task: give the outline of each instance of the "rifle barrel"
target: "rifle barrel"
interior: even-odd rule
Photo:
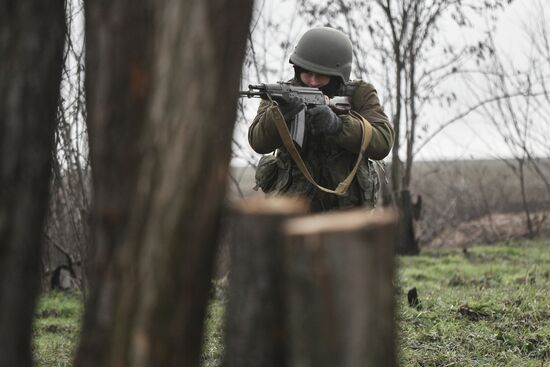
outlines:
[[[258,96],[260,97],[264,94],[258,91],[254,91],[250,90],[248,91],[240,91],[239,94],[240,97],[256,97]]]

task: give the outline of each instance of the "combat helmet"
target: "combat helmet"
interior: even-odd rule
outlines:
[[[348,82],[350,77],[352,60],[352,45],[350,39],[342,32],[332,28],[326,27],[312,28],[304,34],[300,39],[293,53],[290,57],[290,63],[307,70],[321,74],[340,77],[344,82]]]

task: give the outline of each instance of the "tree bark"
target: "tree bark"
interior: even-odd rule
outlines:
[[[18,0],[3,2],[0,6],[0,366],[30,366],[32,362],[31,348],[32,320],[39,284],[43,226],[47,208],[52,149],[60,87],[65,29],[64,2],[59,0],[45,1]]]
[[[419,254],[420,250],[415,233],[414,222],[414,214],[412,201],[410,191],[404,190],[400,192],[399,211],[399,237],[397,249],[397,253],[400,255],[415,255]]]
[[[88,2],[86,10],[88,123],[94,184],[94,240],[96,248],[93,287],[86,309],[82,341],[76,361],[76,366],[163,366],[198,365],[203,324],[228,169],[239,79],[253,0],[141,1],[117,0],[108,2]]]
[[[285,227],[288,238],[285,249],[286,275],[285,285],[289,323],[290,347],[289,366],[396,366],[394,311],[394,291],[393,287],[394,265],[394,246],[396,231],[396,216],[389,212],[375,212],[353,211],[346,213],[329,214],[291,220]]]
[[[144,148],[140,146],[147,115],[147,104],[151,94],[153,39],[153,1],[134,3],[128,0],[111,1],[85,1],[86,67],[85,83],[89,145],[92,174],[93,196],[91,212],[91,246],[90,262],[86,269],[90,285],[86,304],[80,345],[75,364],[79,366],[107,366],[111,352],[114,325],[117,320],[115,313],[116,296],[120,294],[121,269],[115,260],[127,235],[132,200],[135,195],[139,167],[144,155]]]
[[[267,367],[286,367],[286,342],[287,338],[283,305],[282,272],[283,246],[284,238],[282,232],[282,226],[285,221],[294,216],[306,213],[307,204],[291,199],[271,199],[269,200],[251,200],[240,203],[235,209],[233,230],[234,235],[230,245],[231,267],[229,289],[229,299],[227,308],[225,366],[230,367],[262,366]]]
[[[535,232],[528,201],[527,197],[525,181],[525,159],[515,159],[518,163],[518,176],[520,183],[520,189],[522,201],[522,205],[525,215],[527,231],[526,234],[527,238],[534,238],[537,233]]]

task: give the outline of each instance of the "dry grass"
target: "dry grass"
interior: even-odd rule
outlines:
[[[423,247],[430,248],[455,247],[466,247],[476,244],[482,243],[487,244],[510,241],[528,237],[525,215],[524,213],[508,213],[506,214],[498,214],[488,215],[474,220],[466,221],[444,229],[430,240],[423,243]],[[550,212],[538,212],[533,215],[537,237],[546,238],[550,237]],[[417,228],[422,228],[421,222]],[[421,231],[418,235],[423,236]]]
[[[423,202],[422,218],[417,223],[417,234],[422,247],[458,247],[481,243],[485,244],[511,240],[525,237],[527,230],[518,177],[510,165],[513,161],[505,162],[501,160],[465,160],[453,161],[415,162],[411,189],[412,197],[422,196]],[[543,181],[531,168],[526,170],[526,189],[529,209],[533,214],[534,228],[540,238],[550,237],[550,215],[550,193]],[[251,190],[254,185],[254,170],[250,168],[233,168],[233,176],[235,180],[231,182],[231,194],[233,198],[240,197],[240,192],[246,197],[263,194]],[[537,162],[544,176],[550,181],[550,159],[542,159]],[[235,189],[238,182],[239,190]]]

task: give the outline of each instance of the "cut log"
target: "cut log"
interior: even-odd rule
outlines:
[[[283,242],[282,225],[286,220],[306,212],[307,206],[304,202],[291,199],[275,198],[267,200],[261,199],[248,200],[235,205],[234,224],[232,229],[234,233],[230,245],[230,256],[231,262],[229,280],[229,297],[227,309],[225,367],[234,367],[259,366],[266,367],[281,367],[285,365],[285,347],[286,337],[281,284],[283,279],[281,263],[284,246]]]
[[[394,266],[394,249],[397,231],[397,217],[393,212],[385,211],[366,212],[362,209],[343,213],[326,214],[289,220],[285,226],[287,239],[285,249],[285,280],[284,284],[289,338],[289,355],[288,366],[312,367],[379,366],[389,367],[396,366],[394,314],[394,292],[393,288]]]

